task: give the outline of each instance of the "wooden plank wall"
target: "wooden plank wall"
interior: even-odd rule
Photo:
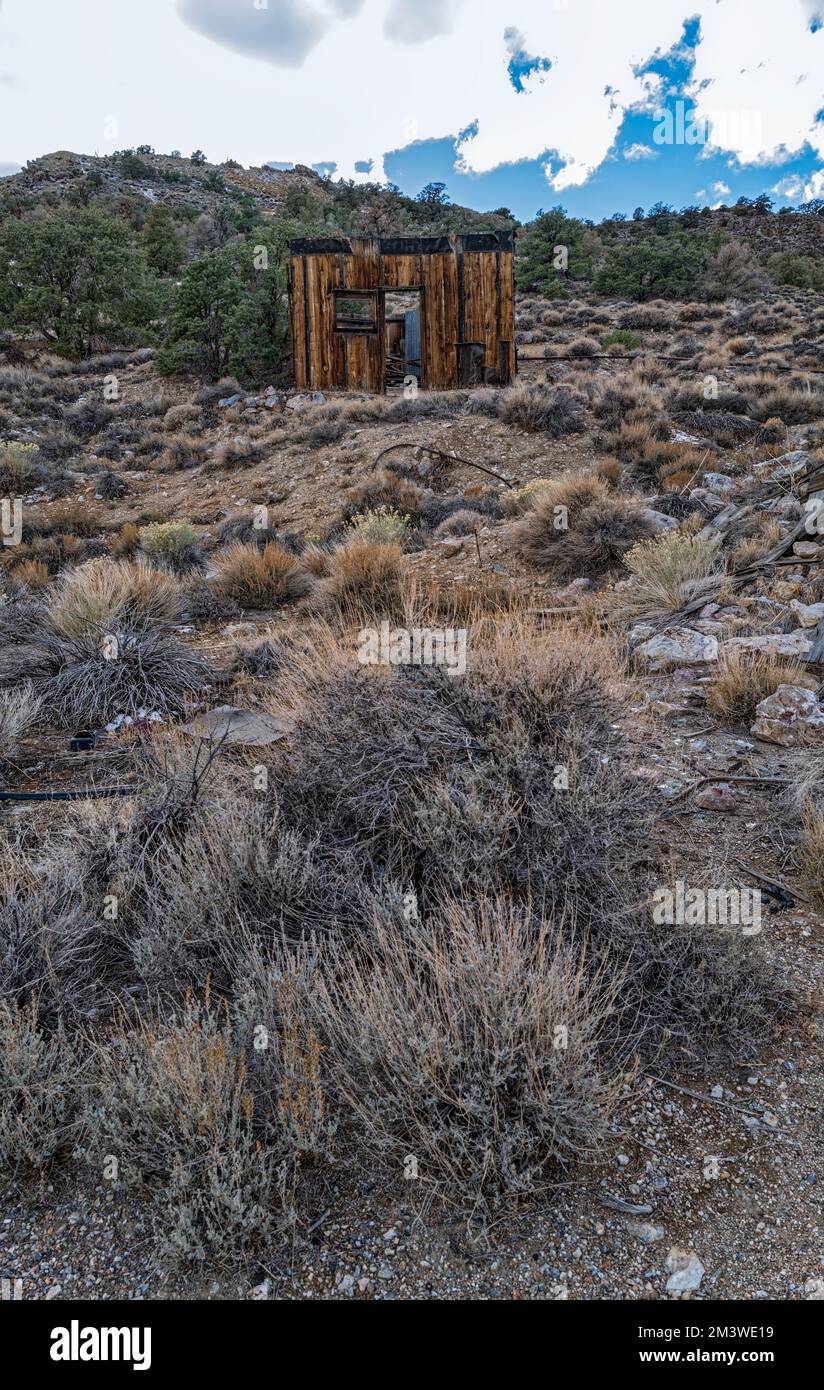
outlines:
[[[343,342],[345,356],[344,379],[337,384],[348,388],[380,393],[384,388],[384,367],[386,351],[382,299],[378,295],[378,334],[355,333],[333,334],[335,338]],[[381,266],[380,244],[376,237],[350,240],[350,254],[342,254],[342,284],[348,289],[379,289]]]
[[[384,251],[379,237],[315,243],[293,252],[290,287],[295,369],[297,388],[348,388],[379,392],[384,389],[385,329],[383,318],[383,291],[388,288],[421,290],[421,386],[433,389],[450,389],[458,385],[458,342],[480,342],[484,347],[486,368],[511,382],[515,373],[513,253],[496,247],[473,249],[472,237],[434,240],[433,252],[392,249]],[[334,332],[335,298],[331,291],[344,288],[378,290],[379,332],[375,334]]]

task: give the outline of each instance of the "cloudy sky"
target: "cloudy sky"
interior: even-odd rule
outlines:
[[[161,151],[202,149],[216,162],[231,156],[245,164],[301,162],[341,178],[393,180],[411,194],[433,179],[443,180],[455,200],[483,209],[506,205],[522,218],[560,202],[577,214],[595,218],[662,200],[676,205],[726,202],[765,191],[789,204],[824,195],[824,0],[302,0],[0,0],[0,174],[46,151],[66,149],[103,154],[145,143]]]

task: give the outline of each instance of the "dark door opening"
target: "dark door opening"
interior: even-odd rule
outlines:
[[[416,388],[425,385],[422,355],[422,296],[420,290],[408,289],[399,290],[387,289],[385,296],[386,389],[401,387]]]

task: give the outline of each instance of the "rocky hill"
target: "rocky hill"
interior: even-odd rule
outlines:
[[[233,161],[216,164],[175,155],[123,151],[105,157],[58,150],[28,162],[26,168],[0,183],[0,207],[66,199],[81,204],[103,201],[125,210],[132,203],[163,203],[173,210],[211,214],[228,201],[252,198],[258,210],[275,216],[282,212],[297,218],[309,212],[328,226],[329,234],[413,230],[419,233],[449,230],[454,226],[484,228],[510,227],[512,221],[499,215],[481,213],[459,205],[422,203],[376,184],[355,185],[329,180],[303,164],[286,171],[263,167],[244,168]]]

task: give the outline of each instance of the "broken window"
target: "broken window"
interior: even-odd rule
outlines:
[[[377,295],[374,291],[356,292],[351,291],[339,292],[335,293],[335,330],[339,332],[350,332],[357,331],[375,333],[378,329]]]

